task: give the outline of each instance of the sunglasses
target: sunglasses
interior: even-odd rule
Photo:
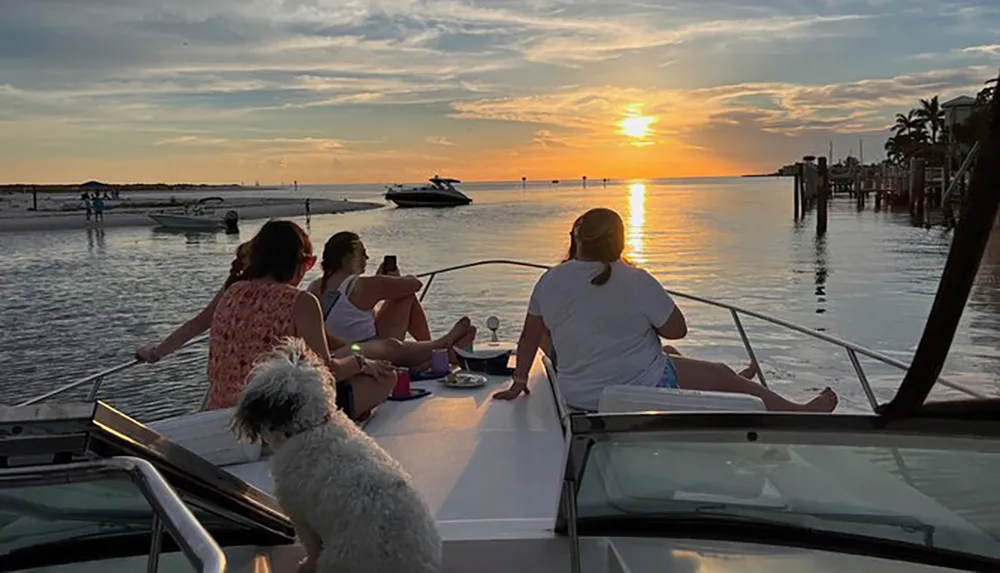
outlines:
[[[303,263],[305,266],[307,271],[311,270],[314,266],[318,258],[314,255],[308,255],[303,257]]]

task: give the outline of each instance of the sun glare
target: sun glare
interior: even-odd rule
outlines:
[[[632,183],[629,188],[628,207],[628,227],[627,231],[628,255],[633,261],[640,264],[645,262],[643,240],[646,222],[645,211],[646,185],[642,183]]]
[[[622,133],[629,137],[640,139],[647,137],[650,133],[650,125],[654,122],[654,118],[646,116],[631,116],[624,118],[621,122]]]

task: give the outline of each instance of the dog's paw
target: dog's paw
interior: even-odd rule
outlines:
[[[298,573],[315,573],[316,569],[315,560],[308,556],[300,561],[298,565]]]

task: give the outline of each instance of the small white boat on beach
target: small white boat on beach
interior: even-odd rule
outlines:
[[[455,179],[434,176],[430,180],[430,185],[426,185],[411,187],[405,187],[401,185],[394,185],[387,188],[385,198],[402,208],[421,207],[451,207],[471,204],[473,200],[454,187],[461,182]]]
[[[531,397],[507,403],[490,399],[510,378],[491,375],[483,386],[456,389],[433,381],[414,382],[434,392],[427,398],[382,404],[363,428],[403,465],[431,508],[444,542],[444,572],[597,573],[812,571],[1000,571],[1000,506],[989,501],[1000,466],[1000,417],[914,410],[889,417],[882,413],[859,357],[906,371],[908,365],[875,351],[764,314],[674,291],[672,295],[729,311],[751,360],[757,360],[741,319],[751,317],[844,352],[873,411],[861,414],[787,414],[766,412],[755,397],[652,388],[608,388],[596,414],[571,413],[561,398],[551,360],[540,355],[530,372]],[[107,571],[294,572],[303,553],[289,520],[274,499],[267,452],[236,442],[227,429],[228,411],[192,413],[143,425],[98,399],[104,379],[139,364],[131,361],[74,382],[0,412],[0,571],[102,572]],[[928,479],[926,470],[943,466],[969,469],[960,488]],[[484,265],[545,266],[508,261],[484,261],[422,274],[426,294],[437,275]],[[939,378],[935,383],[989,404],[982,394]],[[83,402],[57,402],[61,396],[86,391]],[[915,383],[905,382],[899,393],[910,392]]]
[[[166,211],[151,212],[146,215],[163,228],[174,230],[195,231],[217,231],[222,230],[233,231],[238,230],[238,213],[234,210],[228,210],[223,216],[217,215],[216,210],[224,204],[224,199],[220,197],[206,197],[185,205],[182,212]]]

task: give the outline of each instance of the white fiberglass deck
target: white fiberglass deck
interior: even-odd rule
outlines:
[[[388,402],[380,406],[364,429],[411,474],[416,487],[431,507],[443,539],[447,541],[483,539],[526,539],[551,536],[559,501],[566,447],[559,410],[540,358],[532,369],[529,386],[533,390],[529,397],[509,402],[493,400],[492,394],[508,385],[510,377],[492,376],[486,386],[474,389],[450,389],[435,381],[415,382],[414,386],[432,390],[432,396],[403,402]],[[264,491],[273,492],[273,483],[269,475],[269,460],[226,467],[230,472]]]

